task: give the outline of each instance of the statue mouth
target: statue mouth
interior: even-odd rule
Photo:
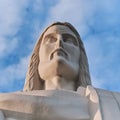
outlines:
[[[55,57],[60,56],[66,58],[68,57],[68,53],[67,55],[66,50],[65,52],[63,48],[58,48],[56,49],[52,52],[50,56],[50,60],[51,60]]]

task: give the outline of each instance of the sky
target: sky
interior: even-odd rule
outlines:
[[[23,89],[27,68],[31,54],[33,48],[36,42],[44,28],[50,24],[57,21],[65,22],[66,21],[71,23],[78,31],[85,46],[88,58],[92,84],[95,88],[100,88],[112,91],[116,91],[120,92],[120,49],[119,51],[120,45],[120,0],[0,0],[0,91],[1,93],[18,91]]]

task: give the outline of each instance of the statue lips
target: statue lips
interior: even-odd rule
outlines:
[[[50,60],[53,59],[54,55],[61,56],[65,58],[67,58],[68,54],[66,52],[63,48],[58,48],[56,49],[52,52],[50,56]]]

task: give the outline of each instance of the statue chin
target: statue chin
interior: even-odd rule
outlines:
[[[79,69],[79,65],[70,61],[69,61],[64,58],[60,56],[61,57],[56,57],[50,61],[48,62],[40,62],[39,65],[38,69],[40,76],[43,80],[47,80],[51,79],[55,76],[61,76],[67,80],[72,80],[76,79],[76,76],[78,76]]]

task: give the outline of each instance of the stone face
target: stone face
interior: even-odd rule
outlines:
[[[45,86],[45,90],[54,89],[62,89],[75,90],[75,81],[79,73],[79,66],[80,52],[78,38],[77,40],[76,36],[70,28],[66,26],[62,25],[56,25],[52,26],[44,33],[41,44],[39,55],[40,60],[38,69],[40,77],[44,80]]]

